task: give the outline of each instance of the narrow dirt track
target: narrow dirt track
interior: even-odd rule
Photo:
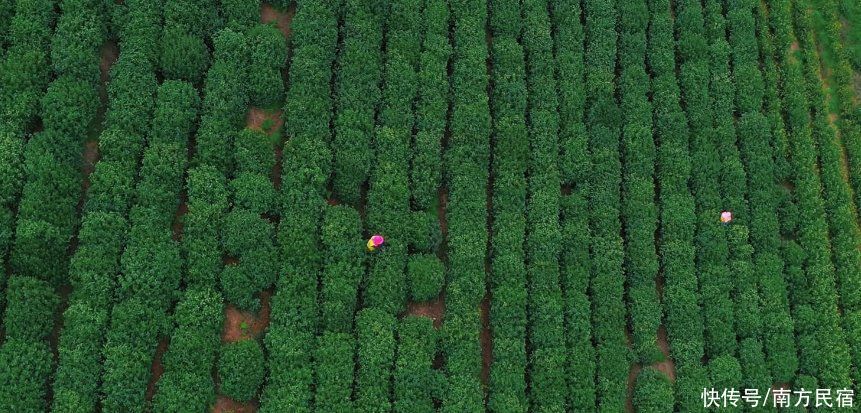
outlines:
[[[152,401],[156,389],[156,385],[161,376],[164,372],[164,367],[162,363],[164,354],[167,350],[169,345],[169,337],[162,337],[159,342],[154,359],[152,364],[150,381],[149,381],[145,395],[146,402]]]
[[[261,13],[261,23],[267,23],[274,22],[277,28],[288,38],[291,36],[291,23],[296,11],[295,4],[293,4],[285,11],[280,11],[268,4],[263,3],[261,6],[260,15]]]
[[[270,323],[271,299],[272,291],[268,290],[260,293],[261,309],[256,315],[246,311],[241,311],[232,305],[228,305],[225,310],[225,323],[221,338],[223,342],[228,343],[238,341],[244,339],[251,339],[260,336],[266,329]]]

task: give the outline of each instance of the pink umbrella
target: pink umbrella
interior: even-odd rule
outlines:
[[[375,235],[371,237],[372,244],[373,242],[374,247],[380,247],[385,241],[384,237],[380,235]]]
[[[726,224],[733,220],[732,212],[728,211],[723,211],[722,213],[721,211],[720,219],[721,223]]]

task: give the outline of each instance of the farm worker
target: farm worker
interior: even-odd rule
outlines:
[[[731,222],[733,218],[731,212],[729,211],[723,211],[720,216],[720,220],[722,224],[727,224]]]
[[[381,235],[377,234],[376,234],[369,239],[367,243],[367,248],[369,252],[372,252],[381,247],[385,241],[383,237]]]

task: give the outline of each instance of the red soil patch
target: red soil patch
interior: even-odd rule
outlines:
[[[801,49],[800,48],[798,41],[793,41],[791,44],[790,49],[791,52],[795,52]]]
[[[267,23],[274,22],[276,26],[284,35],[288,39],[291,35],[291,23],[296,11],[294,3],[285,11],[276,10],[273,6],[264,3],[261,6],[260,14],[262,23]]]
[[[271,111],[254,107],[250,107],[246,117],[246,126],[251,129],[263,131],[265,133],[270,135],[281,128],[283,125],[282,114],[282,110],[277,110]],[[264,130],[264,124],[270,121],[272,126]]]
[[[175,214],[173,223],[172,227],[173,233],[173,239],[176,241],[181,241],[183,232],[184,225],[183,220],[184,215],[188,213],[188,207],[187,203],[184,198],[179,205]]]
[[[225,310],[225,325],[222,334],[222,342],[234,342],[243,339],[248,339],[253,338],[261,334],[268,327],[270,320],[270,300],[272,293],[271,291],[264,291],[260,293],[261,308],[260,312],[256,315],[246,311],[242,311],[229,304]]]
[[[674,363],[670,356],[670,349],[669,347],[666,329],[662,324],[658,330],[658,345],[666,360],[654,364],[653,367],[667,375],[672,382],[675,382],[676,376]]]
[[[407,304],[407,309],[404,316],[411,315],[430,318],[433,322],[434,329],[440,329],[443,322],[445,310],[445,297],[442,293],[438,298],[432,301],[416,303],[412,302]]]
[[[86,178],[94,171],[95,165],[98,161],[100,157],[98,145],[98,141],[92,140],[85,143],[85,148],[83,156],[84,162],[82,169],[82,172]]]
[[[490,307],[490,296],[486,294],[480,305],[480,315],[481,329],[479,335],[479,339],[482,352],[482,362],[481,377],[482,382],[486,387],[489,383],[489,378],[490,370],[493,359],[493,345],[489,319]]]
[[[117,44],[112,41],[107,41],[101,46],[100,53],[100,77],[102,83],[107,83],[109,80],[109,73],[112,66],[116,61],[118,59],[119,51]]]
[[[637,378],[639,374],[642,370],[642,366],[639,364],[632,364],[630,367],[628,376],[627,381],[627,396],[626,403],[625,412],[630,413],[634,413],[635,409],[633,403],[634,390]]]
[[[162,358],[168,347],[169,341],[168,337],[162,337],[159,342],[151,369],[151,377],[146,390],[145,397],[148,402],[152,400],[155,390],[155,386],[164,371],[164,368],[162,364]]]
[[[211,411],[213,413],[249,413],[256,412],[258,408],[256,402],[252,401],[248,403],[241,403],[230,399],[224,396],[218,396],[216,402]]]
[[[448,199],[448,193],[446,188],[441,188],[438,192],[438,199],[437,212],[443,239],[447,239],[448,230],[447,225],[446,211],[447,207]]]
[[[336,206],[340,205],[340,201],[339,201],[336,199],[332,198],[328,198],[327,200],[326,198],[326,203],[331,206]]]

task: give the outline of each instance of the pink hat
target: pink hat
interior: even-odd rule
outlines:
[[[377,247],[381,246],[383,244],[385,240],[384,239],[381,235],[376,235],[372,236],[371,240],[374,246]]]

